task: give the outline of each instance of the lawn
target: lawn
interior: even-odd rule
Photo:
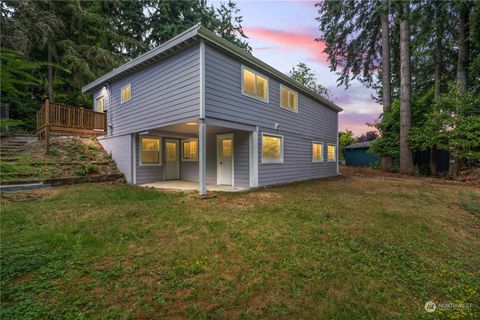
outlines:
[[[480,317],[480,190],[473,187],[433,183],[429,180],[343,176],[336,179],[311,181],[238,194],[218,194],[213,198],[201,200],[191,193],[160,192],[122,184],[88,184],[1,197],[1,319],[168,319],[175,318],[198,319],[415,319],[456,318],[471,319]],[[433,313],[425,313],[424,304],[430,300],[440,303],[472,303],[470,310],[437,310]]]

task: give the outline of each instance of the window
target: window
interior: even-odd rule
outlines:
[[[96,111],[99,112],[104,112],[104,105],[105,101],[104,96],[101,96],[96,99]]]
[[[315,162],[322,162],[323,160],[323,143],[317,142],[314,141],[312,144],[312,161]]]
[[[186,140],[182,141],[182,160],[185,161],[197,161],[198,159],[198,141],[197,139],[193,139],[191,140]]]
[[[328,161],[336,161],[336,145],[332,144],[328,144],[327,155],[328,153]]]
[[[262,163],[283,163],[283,136],[268,134],[262,134]]]
[[[121,104],[122,104],[131,100],[131,85],[129,82],[129,84],[121,88]]]
[[[248,95],[266,102],[268,102],[269,97],[268,92],[269,91],[268,78],[261,75],[243,66],[242,67],[242,93]]]
[[[146,137],[141,137],[141,143],[140,141],[141,149],[141,156],[140,165],[161,165],[161,159],[160,150],[161,142],[160,138]]]
[[[298,93],[282,85],[280,85],[280,106],[283,108],[296,112],[298,111]]]

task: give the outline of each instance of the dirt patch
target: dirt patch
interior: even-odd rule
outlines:
[[[12,201],[30,201],[48,198],[49,198],[54,196],[63,190],[56,188],[46,188],[44,189],[40,189],[29,191],[24,192],[8,193],[2,193],[2,198]]]
[[[475,172],[479,170],[473,170],[469,175],[465,175],[456,180],[447,179],[446,177],[440,177],[436,178],[430,177],[425,177],[417,175],[410,176],[398,173],[389,172],[378,169],[368,168],[351,167],[347,166],[341,166],[340,169],[341,174],[345,176],[356,176],[370,178],[378,178],[394,180],[402,180],[406,179],[413,180],[411,179],[421,180],[432,183],[436,184],[459,185],[466,185],[475,187],[480,189],[480,172]]]

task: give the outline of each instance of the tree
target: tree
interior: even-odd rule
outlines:
[[[381,24],[381,38],[382,60],[381,70],[382,76],[382,92],[383,114],[390,108],[391,102],[391,85],[390,62],[390,45],[389,22],[389,0],[382,0],[382,10],[380,18]],[[393,165],[392,158],[387,155],[383,155],[381,161],[381,166],[383,170],[387,171],[391,171]],[[386,130],[383,134],[387,134]]]
[[[321,95],[325,97],[331,97],[331,92],[323,85],[319,84],[314,73],[311,68],[309,68],[305,63],[301,62],[294,66],[290,72],[290,77],[299,83],[307,87]]]
[[[413,157],[407,139],[411,124],[411,77],[410,54],[410,25],[409,21],[410,17],[410,5],[409,1],[404,1],[402,4],[402,15],[400,25],[400,74],[401,78],[400,91],[400,173],[409,174],[413,171]]]
[[[356,142],[356,140],[353,135],[353,133],[352,131],[347,129],[343,133],[341,130],[338,134],[338,139],[339,145],[340,151],[339,149],[341,159],[344,159],[344,151],[345,147],[350,145]]]
[[[91,106],[93,102],[91,96],[80,94],[83,86],[129,60],[176,35],[199,22],[234,44],[250,50],[241,24],[242,18],[234,2],[221,3],[216,7],[210,6],[203,0],[172,1],[154,0],[131,1],[125,0],[103,1],[84,1],[76,0],[54,1],[49,0],[29,1],[6,0],[1,2],[1,34],[2,48],[7,48],[19,53],[26,62],[39,63],[39,67],[32,70],[32,75],[37,81],[21,87],[16,84],[16,89],[29,94],[21,96],[13,96],[9,93],[2,93],[2,101],[8,101],[11,106],[11,111],[26,118],[26,129],[35,130],[35,112],[47,97],[58,102],[76,105]]]

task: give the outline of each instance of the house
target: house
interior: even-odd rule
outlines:
[[[363,142],[358,142],[348,146],[344,147],[345,164],[348,166],[361,167],[371,167],[380,164],[380,156],[376,154],[370,153],[368,152],[370,145],[370,141],[365,141]]]
[[[338,174],[337,149],[338,114],[342,109],[313,91],[299,84],[284,74],[201,26],[196,25],[168,41],[83,87],[82,93],[93,93],[95,110],[107,113],[107,134],[98,139],[113,158],[130,183],[140,184],[173,179],[198,181],[200,194],[205,194],[207,185],[228,185],[238,188],[249,188],[309,179],[334,176]]]

